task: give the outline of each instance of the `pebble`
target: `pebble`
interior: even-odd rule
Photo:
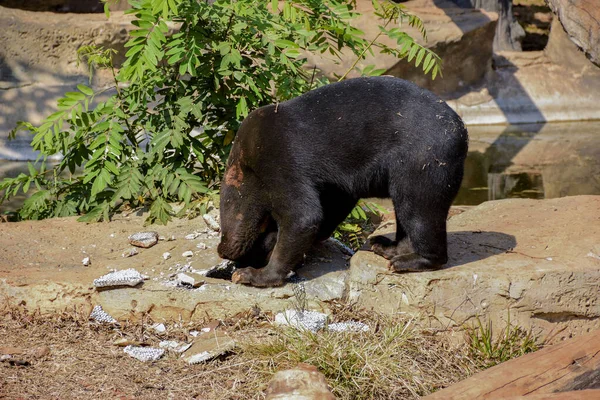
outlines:
[[[156,324],[155,324],[151,327],[158,333],[164,333],[166,332],[166,328],[164,324],[162,323],[158,323]]]
[[[130,248],[129,250],[125,251],[122,255],[122,257],[131,257],[136,255],[139,254],[138,250],[135,248]]]
[[[171,258],[171,253],[167,252],[166,252],[162,254],[162,256],[164,260],[169,260],[167,259]]]
[[[91,263],[90,257],[86,257],[82,259],[82,262],[83,266],[87,266],[86,267],[90,265]]]
[[[153,246],[159,241],[159,236],[157,232],[150,231],[148,232],[139,232],[132,235],[128,238],[130,244],[137,247],[148,248]]]
[[[219,232],[220,230],[220,226],[218,222],[210,215],[208,214],[204,214],[202,217],[203,219],[206,223],[209,228],[216,232]]]
[[[186,251],[182,253],[182,256],[185,257],[191,257],[195,254],[191,251]]]

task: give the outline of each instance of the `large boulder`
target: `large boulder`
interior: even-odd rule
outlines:
[[[497,14],[481,10],[460,8],[448,0],[414,0],[404,3],[408,11],[420,17],[427,31],[427,41],[423,40],[418,30],[405,24],[401,27],[419,43],[431,49],[443,59],[443,76],[432,80],[430,75],[423,75],[422,66],[416,67],[405,60],[399,60],[393,56],[375,51],[374,55],[358,62],[357,67],[361,69],[372,63],[379,69],[385,69],[387,74],[410,80],[423,87],[438,93],[449,93],[480,81],[491,68],[492,50]],[[333,79],[344,74],[357,59],[350,51],[343,51],[339,63],[327,56],[308,55],[309,64],[314,65],[327,76]],[[385,24],[374,15],[371,1],[357,1],[358,10],[364,14],[352,23],[364,32],[367,39],[373,39],[379,32],[378,25]],[[394,42],[383,36],[379,40],[391,46],[395,46]],[[357,71],[353,71],[347,76],[354,77],[359,75]]]
[[[548,4],[557,15],[562,25],[570,38],[578,47],[582,49],[588,58],[595,64],[600,66],[600,8],[596,0],[547,0]]]

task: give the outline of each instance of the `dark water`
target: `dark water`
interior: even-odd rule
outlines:
[[[600,121],[594,122],[562,123],[541,125],[537,124],[509,126],[483,126],[469,127],[470,140],[469,151],[465,167],[465,173],[461,189],[455,201],[455,205],[476,205],[486,201],[509,198],[523,198],[542,199],[587,194],[600,194]],[[0,161],[0,178],[16,176],[20,173],[27,173],[26,162]],[[22,192],[0,207],[0,212],[13,211],[22,205],[26,195]]]

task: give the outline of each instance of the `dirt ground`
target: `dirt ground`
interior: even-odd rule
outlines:
[[[275,371],[292,367],[298,362],[310,362],[324,371],[335,395],[342,399],[372,398],[379,399],[395,399],[416,398],[459,381],[478,369],[469,359],[464,346],[451,345],[444,338],[427,335],[404,321],[379,320],[373,313],[366,314],[339,307],[332,319],[360,318],[371,326],[371,331],[360,337],[341,336],[335,339],[326,334],[304,336],[302,340],[318,340],[323,347],[332,349],[327,358],[314,357],[312,353],[327,353],[307,346],[306,353],[299,352],[294,337],[283,334],[284,341],[271,347],[264,345],[283,333],[272,328],[272,315],[253,310],[218,322],[217,330],[224,332],[236,340],[239,345],[231,354],[204,364],[188,365],[172,352],[155,362],[141,362],[126,355],[114,341],[124,338],[154,346],[163,339],[186,341],[193,340],[189,331],[198,330],[216,321],[191,324],[171,323],[163,335],[151,330],[151,320],[136,324],[126,323],[120,326],[102,325],[88,321],[87,316],[73,312],[45,316],[26,314],[21,307],[3,304],[0,308],[0,355],[11,352],[13,358],[0,362],[0,399],[136,399],[262,399],[270,378]],[[329,365],[337,359],[345,363],[357,354],[372,357],[385,356],[397,371],[391,371],[387,377],[366,359],[361,364],[361,370],[374,368],[377,375],[370,377],[355,370],[352,377],[343,375],[347,368]],[[345,346],[350,342],[369,343],[377,349],[381,344],[377,342],[389,334],[390,323],[398,323],[401,329],[390,327],[400,333],[391,345],[395,352],[388,356],[383,348],[370,353],[358,347],[350,353]],[[293,356],[280,348],[282,342],[288,345]],[[365,379],[373,382],[370,386]]]

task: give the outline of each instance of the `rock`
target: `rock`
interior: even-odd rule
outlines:
[[[269,386],[266,392],[266,400],[307,400],[311,399],[328,400],[334,400],[335,398],[329,389],[324,375],[318,371],[316,367],[304,363],[300,363],[293,369],[286,370],[277,372],[270,381]]]
[[[216,232],[220,232],[220,226],[218,222],[216,221],[214,217],[209,214],[204,214],[202,217],[203,219],[206,223],[209,228]]]
[[[498,23],[496,29],[493,45],[494,51],[522,51],[521,42],[525,35],[525,31],[514,18],[512,0],[451,0],[460,7],[481,9],[498,14]]]
[[[437,78],[432,81],[430,75],[424,76],[422,66],[416,67],[405,60],[399,60],[391,55],[381,54],[375,49],[374,56],[368,56],[356,64],[361,69],[372,63],[379,69],[384,69],[386,74],[404,78],[438,94],[451,93],[463,87],[481,81],[490,70],[492,57],[492,51],[497,19],[497,14],[476,9],[459,8],[449,0],[416,0],[405,4],[407,11],[421,17],[427,30],[427,41],[425,42],[416,28],[403,25],[402,30],[409,34],[419,43],[426,46],[438,54],[444,62],[443,79]],[[332,78],[343,75],[357,59],[351,52],[344,50],[339,61],[326,56],[306,54],[310,66],[315,65],[325,75]],[[378,26],[384,23],[374,15],[371,2],[357,2],[358,8],[364,15],[354,21],[352,25],[364,32],[367,39],[372,39],[380,32]],[[381,36],[381,41],[388,45],[396,47],[396,43]],[[358,72],[354,71],[347,76],[352,77],[358,76]]]
[[[93,285],[98,288],[103,287],[128,286],[135,286],[144,281],[144,277],[136,270],[131,268],[126,270],[116,271],[112,272],[94,280]]]
[[[166,332],[166,328],[164,324],[162,323],[157,323],[152,326],[152,327],[157,333],[161,334]]]
[[[158,241],[159,236],[157,232],[139,232],[129,236],[129,243],[134,246],[145,248],[149,248],[155,245]]]
[[[581,332],[600,327],[600,302],[597,284],[600,280],[600,262],[585,255],[597,245],[600,234],[600,196],[578,196],[539,201],[535,200],[515,199],[487,202],[452,218],[448,221],[449,262],[444,270],[409,274],[397,274],[387,271],[387,261],[368,251],[360,251],[352,258],[348,286],[348,300],[360,306],[386,313],[404,313],[429,316],[432,325],[440,328],[463,327],[477,317],[489,318],[497,328],[505,326],[508,318],[515,324],[539,332],[561,332],[558,337],[566,337],[566,331]],[[396,231],[392,224],[377,234],[386,234]]]
[[[595,391],[596,397],[578,396],[576,391],[572,397],[562,393],[578,390],[598,388],[598,378],[600,374],[600,330],[589,334],[568,340],[556,345],[545,347],[539,351],[516,358],[476,374],[456,384],[425,397],[426,400],[447,399],[463,400],[476,399],[521,399],[533,396],[538,399],[547,399],[553,393],[561,393],[560,399],[599,399],[600,390]]]
[[[347,322],[332,323],[327,326],[327,330],[335,332],[368,332],[370,329],[369,325],[361,322],[353,321],[345,321]]]
[[[171,258],[171,254],[168,252],[166,252],[162,254],[163,259],[166,260],[170,259]]]
[[[176,277],[178,286],[186,287],[197,288],[203,285],[204,284],[204,280],[198,280],[195,278],[187,274],[183,273],[178,273]]]
[[[304,329],[316,332],[324,328],[327,322],[328,318],[327,314],[321,313],[314,311],[308,311],[286,310],[285,312],[279,313],[275,316],[275,325],[285,326],[289,325],[298,329]]]
[[[202,242],[201,242],[197,244],[196,247],[201,250],[206,250],[208,248],[206,244]]]
[[[596,69],[581,50],[571,41],[557,17],[552,20],[548,42],[543,52],[554,64],[564,66],[572,70],[584,73],[589,69]]]
[[[165,351],[164,349],[160,349],[149,347],[138,347],[129,345],[124,348],[124,352],[130,356],[137,359],[142,362],[155,361],[159,359],[163,356]]]
[[[122,257],[126,258],[134,256],[140,253],[138,251],[136,248],[130,248],[130,249],[123,253],[122,256]]]
[[[89,317],[89,318],[94,320],[100,323],[115,323],[117,322],[114,318],[104,311],[100,305],[96,305],[93,309]]]
[[[186,251],[182,253],[182,257],[191,257],[195,254],[191,251]]]
[[[86,257],[82,259],[82,262],[83,266],[87,266],[86,267],[90,265],[91,263],[90,257]]]
[[[225,334],[219,333],[213,333],[215,334],[201,335],[197,338],[189,349],[182,356],[184,360],[190,364],[196,364],[208,361],[219,356],[224,355],[234,349],[236,345],[235,341]]]
[[[188,349],[192,346],[192,343],[181,343],[176,341],[170,340],[160,341],[159,346],[161,348],[163,348],[176,353],[182,353]]]
[[[187,240],[193,240],[197,238],[197,237],[201,235],[200,234],[195,232],[190,234],[189,234],[184,237]]]
[[[547,3],[557,16],[572,42],[576,44],[595,65],[600,66],[600,9],[596,1],[584,0],[548,0]]]
[[[49,355],[50,353],[50,348],[47,346],[40,346],[42,347],[37,347],[33,349],[32,349],[31,353],[30,353],[33,358],[39,359],[43,358]]]

